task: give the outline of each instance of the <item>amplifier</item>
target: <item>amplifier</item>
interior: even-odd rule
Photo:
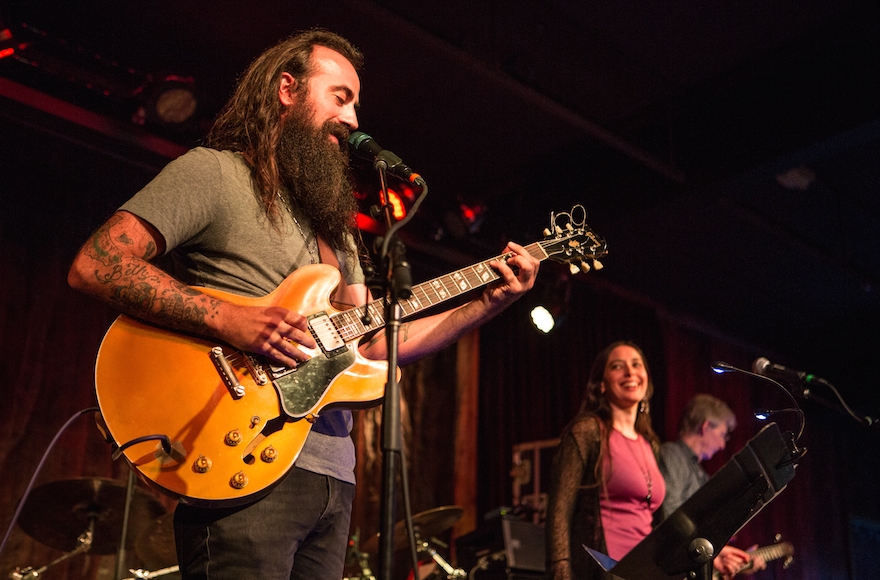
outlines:
[[[476,567],[481,568],[481,576],[474,576],[483,580],[489,580],[490,576],[482,576],[494,569],[516,571],[535,572],[539,578],[545,569],[545,550],[543,526],[511,517],[498,517],[483,523],[477,530],[456,539],[456,553],[459,566],[467,572]],[[521,576],[527,578],[533,576]]]

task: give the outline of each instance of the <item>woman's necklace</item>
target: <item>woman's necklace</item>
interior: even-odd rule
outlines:
[[[653,483],[652,477],[648,465],[647,459],[644,453],[644,447],[640,441],[640,436],[637,435],[636,439],[632,440],[621,434],[627,443],[627,447],[632,455],[637,465],[644,476],[647,488],[647,493],[644,500],[649,510],[650,510],[651,506]],[[639,449],[639,455],[641,456],[642,462],[640,463],[638,458],[632,447],[633,443],[637,445]]]
[[[276,194],[283,205],[293,220],[303,240],[310,257],[310,264],[315,264],[321,262],[317,254],[316,244],[306,235],[302,227],[294,214],[288,201],[281,191],[277,191]]]

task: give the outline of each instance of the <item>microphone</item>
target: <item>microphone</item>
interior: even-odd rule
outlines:
[[[774,377],[792,382],[808,384],[815,383],[819,383],[828,384],[823,379],[812,374],[807,373],[784,367],[784,366],[772,363],[764,357],[760,357],[753,362],[752,369],[754,373],[770,378]]]
[[[387,172],[405,181],[418,185],[425,185],[422,177],[402,162],[401,158],[390,151],[383,148],[370,136],[360,131],[354,131],[350,136],[348,140],[350,153],[356,157],[378,165],[380,162],[385,164]]]

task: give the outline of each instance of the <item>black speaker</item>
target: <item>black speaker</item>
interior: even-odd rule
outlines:
[[[509,579],[541,577],[545,569],[545,550],[543,526],[511,517],[497,517],[483,523],[477,530],[456,539],[456,552],[459,565],[465,572],[475,571],[474,578],[481,580],[492,580],[499,577],[495,575],[496,571],[513,574]]]

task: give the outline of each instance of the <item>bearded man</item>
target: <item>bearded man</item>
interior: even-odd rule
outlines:
[[[149,323],[218,340],[240,350],[263,355],[291,368],[310,360],[305,350],[316,348],[305,314],[278,307],[243,305],[206,295],[191,284],[245,296],[264,297],[299,267],[322,262],[339,267],[347,290],[335,303],[340,306],[363,306],[368,295],[355,241],[355,204],[348,175],[347,138],[357,125],[362,54],[344,38],[326,31],[313,30],[291,37],[261,54],[245,72],[202,147],[195,148],[172,162],[100,227],[77,254],[68,276],[70,285]],[[211,508],[180,504],[175,513],[175,533],[180,570],[184,579],[338,580],[342,578],[354,489],[354,447],[350,437],[351,415],[346,409],[320,413],[297,460],[285,479],[259,500],[244,506]],[[510,243],[508,261],[490,263],[500,277],[474,300],[455,309],[402,325],[399,362],[405,364],[444,347],[497,314],[533,286],[539,263],[520,246]],[[360,354],[371,359],[386,358],[385,339],[359,345]],[[170,265],[163,269],[154,262],[164,256]],[[181,385],[180,397],[186,397],[186,385]]]

